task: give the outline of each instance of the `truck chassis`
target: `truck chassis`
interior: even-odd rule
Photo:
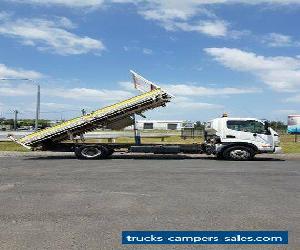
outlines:
[[[120,143],[86,143],[62,142],[60,143],[56,143],[45,145],[38,150],[46,151],[63,152],[74,152],[77,159],[85,160],[102,159],[107,159],[116,151],[120,152],[154,154],[177,154],[181,153],[186,154],[198,154],[215,155],[217,159],[236,160],[251,160],[254,156],[260,152],[256,151],[251,145],[240,145],[236,144],[228,145],[218,152],[216,150],[216,145],[212,143],[190,144],[148,144]]]
[[[75,143],[63,142],[61,143],[54,143],[50,145],[44,145],[40,150],[46,151],[65,152],[74,152],[76,157],[79,159],[106,159],[112,155],[115,151],[126,152],[142,153],[165,154],[176,154],[180,153],[191,154],[200,154],[205,152],[205,148],[204,144],[169,144],[165,145],[161,144],[143,144],[117,143]]]

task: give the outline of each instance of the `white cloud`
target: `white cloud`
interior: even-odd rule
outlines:
[[[222,20],[220,20],[211,12],[204,8],[199,8],[198,5],[200,4],[195,1],[153,1],[152,0],[153,4],[147,4],[142,7],[137,12],[147,20],[152,20],[157,22],[163,27],[167,30],[172,31],[180,30],[190,32],[197,32],[202,33],[206,35],[215,37],[227,35],[228,31],[228,23]],[[195,22],[191,22],[190,19],[197,15],[204,16],[205,18],[197,21]]]
[[[20,79],[31,79],[35,80],[43,77],[45,76],[41,73],[36,71],[30,70],[26,70],[19,68],[10,68],[3,64],[0,64],[0,79],[14,79],[14,81],[9,81],[11,80],[5,81],[0,81],[0,96],[30,96],[35,95],[36,91],[36,86],[32,83],[27,82],[23,82],[23,80],[17,80]],[[16,83],[18,84],[13,84]]]
[[[133,89],[129,87],[129,82],[121,82],[120,84],[125,90],[96,89],[88,88],[69,88],[59,87],[56,83],[56,85],[50,87],[46,84],[41,87],[42,96],[47,97],[57,97],[67,99],[80,100],[101,102],[114,101],[125,99],[133,95],[131,91]],[[31,96],[36,94],[36,85],[28,82],[18,81],[17,80],[21,78],[36,79],[44,77],[41,73],[35,71],[20,69],[16,69],[10,68],[3,64],[0,64],[0,79],[11,78],[15,78],[16,80],[17,81],[0,81],[0,96]],[[54,103],[46,102],[42,104],[50,107],[56,104]]]
[[[199,110],[216,109],[222,109],[225,107],[222,105],[214,104],[210,103],[198,102],[188,101],[186,102],[176,102],[173,104],[176,109],[182,109],[191,110],[195,109]]]
[[[161,87],[176,97],[176,100],[187,101],[188,101],[188,99],[184,99],[182,98],[193,97],[200,97],[223,96],[236,95],[243,94],[260,93],[262,89],[254,88],[237,88],[233,87],[217,88],[212,88],[194,85],[188,84],[161,84]],[[119,82],[119,84],[122,88],[128,91],[136,91],[132,82],[128,81],[123,81]]]
[[[257,93],[261,92],[261,90],[256,88],[236,88],[232,87],[220,88],[210,88],[201,86],[197,86],[184,84],[173,84],[169,85],[164,85],[163,87],[168,91],[174,95],[177,96],[177,95],[182,96],[214,96],[221,95],[219,96],[225,95],[223,96],[229,95],[244,94]]]
[[[5,11],[0,11],[0,21],[5,20],[7,20],[11,15],[11,14]]]
[[[147,1],[139,10],[139,14],[143,16],[145,19],[150,20],[155,20],[159,21],[164,22],[172,20],[187,20],[195,15],[200,12],[201,12],[200,9],[197,9],[197,4],[192,1],[165,1],[156,0],[152,1]]]
[[[57,110],[58,109],[67,109],[74,108],[74,105],[63,103],[46,102],[45,102],[43,102],[41,103],[42,109],[46,108],[50,110],[53,109]]]
[[[81,7],[89,8],[94,7],[92,8],[99,7],[104,3],[104,0],[26,0],[26,2],[23,0],[9,0],[11,1],[21,3],[33,4],[38,5],[52,6],[53,5],[60,5],[73,8],[83,8]]]
[[[56,17],[54,18],[56,25],[56,26],[65,28],[69,29],[73,29],[77,27],[77,25],[75,24],[69,19],[65,17]]]
[[[121,81],[117,84],[119,84],[121,88],[127,91],[136,91],[135,87],[134,89],[134,84],[132,82],[128,81]]]
[[[142,52],[147,55],[152,55],[153,53],[153,51],[152,50],[147,48],[143,48]]]
[[[203,102],[199,101],[199,97],[203,97],[226,96],[243,94],[260,93],[262,90],[255,88],[236,88],[232,87],[220,88],[210,88],[201,86],[197,86],[188,84],[161,84],[160,86],[167,91],[175,96],[171,103],[167,105],[169,114],[173,114],[175,115],[178,110],[182,111],[200,110],[210,110],[214,109],[216,110],[225,108],[220,104],[211,103]],[[119,82],[119,84],[122,88],[126,90],[131,91],[135,90],[132,83],[127,81]]]
[[[15,2],[26,4],[42,5],[47,6],[54,6],[59,5],[74,8],[99,8],[108,5],[130,3],[135,5],[139,14],[148,20],[152,20],[156,22],[166,29],[174,31],[178,30],[199,32],[206,35],[216,37],[226,37],[237,38],[248,33],[244,31],[232,31],[228,30],[230,24],[216,17],[213,11],[209,10],[210,6],[218,4],[248,4],[252,5],[257,4],[274,4],[279,5],[300,4],[299,0],[219,0],[186,0],[182,1],[176,0],[42,0],[29,0],[25,1],[21,0],[12,0]],[[196,18],[195,22],[191,21]]]
[[[51,96],[59,97],[61,98],[77,100],[90,101],[106,102],[109,101],[117,101],[128,98],[129,97],[133,94],[127,91],[119,90],[100,89],[80,88],[65,89],[63,88],[55,88],[53,89],[49,89],[45,91],[46,95]]]
[[[295,4],[299,4],[299,0],[254,0],[250,1],[246,0],[224,0],[221,2],[228,3],[235,3],[252,4],[276,4],[280,5]]]
[[[240,71],[248,72],[258,77],[266,84],[270,86],[274,89],[278,91],[291,91],[299,89],[300,83],[300,59],[292,57],[285,57],[281,56],[275,57],[267,57],[261,56],[251,52],[247,52],[239,49],[229,48],[205,48],[205,52],[214,57],[214,59],[223,65],[233,70]]]
[[[40,73],[35,71],[30,70],[26,70],[19,68],[10,68],[3,64],[0,64],[0,78],[22,78],[37,79],[43,77],[43,74]],[[0,85],[1,87],[1,82]]]
[[[205,112],[212,112],[214,111],[219,112],[224,109],[224,106],[220,104],[204,102],[198,100],[194,100],[193,98],[185,96],[176,96],[171,102],[167,104],[163,111],[156,110],[151,113],[158,113],[155,115],[162,118],[159,119],[174,119],[174,117],[178,117],[178,119],[182,119],[184,117],[191,117],[191,114],[193,114],[194,119],[200,119],[195,116],[200,112],[198,111]]]
[[[131,92],[122,90],[97,89],[85,88],[73,88],[69,89],[65,88],[53,87],[51,88],[42,86],[41,90],[41,94],[43,98],[47,97],[64,99],[69,100],[77,100],[87,102],[107,103],[120,101],[128,98],[134,95]],[[6,85],[2,86],[0,85],[0,96],[20,97],[31,96],[36,96],[36,88],[34,85],[26,84],[20,84]],[[53,102],[44,102],[43,106],[50,108],[66,108],[68,104],[61,105]]]
[[[243,94],[260,93],[262,90],[255,88],[236,88],[232,87],[222,88],[210,88],[201,86],[197,86],[188,84],[160,84],[164,89],[175,96],[171,103],[167,105],[170,112],[173,113],[179,110],[185,110],[189,111],[195,109],[199,110],[218,109],[223,109],[224,107],[223,105],[219,104],[203,102],[199,101],[199,97],[203,97],[226,96]],[[127,81],[123,81],[118,83],[122,88],[129,91],[133,91],[135,90],[132,83]]]
[[[294,39],[290,36],[282,34],[276,33],[271,33],[267,35],[266,35],[264,39],[263,38],[263,43],[266,43],[268,46],[273,47],[287,47],[296,46],[300,46],[300,42],[294,41]]]
[[[42,110],[56,110],[71,109],[75,106],[68,102],[76,100],[84,103],[91,102],[100,103],[100,106],[105,105],[126,99],[137,94],[133,92],[134,89],[131,82],[120,82],[119,84],[124,90],[95,89],[87,88],[70,88],[72,89],[54,86],[51,88],[42,86],[41,91],[42,95],[42,99],[46,99],[51,98],[51,100],[58,100],[55,102],[41,102]],[[197,101],[189,97],[189,93],[179,93],[183,95],[175,97],[168,106],[170,112],[181,110],[182,111],[195,109],[199,110],[220,109],[224,107],[222,105]],[[9,84],[2,87],[0,85],[0,96],[17,97],[35,96],[36,92],[36,88],[34,85],[26,84],[13,85]],[[58,101],[64,99],[65,104]]]
[[[0,22],[0,35],[16,38],[20,40],[23,45],[34,46],[41,51],[50,51],[50,52],[62,55],[72,55],[89,53],[90,52],[98,54],[106,48],[101,41],[86,36],[82,37],[68,31],[66,29],[74,28],[74,24],[68,19],[63,17],[64,18],[55,18],[54,20],[36,19],[18,19],[14,20],[10,19]]]
[[[4,104],[2,103],[0,103],[0,112],[3,112],[4,110]],[[4,114],[2,113],[0,113],[0,118],[2,118]]]
[[[299,4],[299,0],[244,0],[186,0],[182,1],[174,0],[25,0],[5,0],[7,1],[25,4],[52,6],[60,5],[72,8],[96,8],[101,7],[106,4],[119,3],[130,3],[137,4],[139,3],[153,5],[160,5],[168,9],[182,10],[182,14],[173,14],[176,15],[191,15],[195,13],[195,9],[199,6],[203,6],[219,4],[248,4],[252,5],[257,4],[276,4],[280,5],[295,4]]]
[[[152,49],[146,48],[142,48],[138,46],[134,45],[135,46],[123,46],[124,51],[127,52],[137,52],[142,53],[146,55],[152,55],[154,53]]]
[[[286,101],[287,102],[300,103],[300,94],[298,95],[297,95],[287,98]]]
[[[278,114],[285,115],[297,113],[297,110],[291,109],[279,109],[281,110],[277,110],[273,111],[274,114]]]
[[[182,1],[174,0],[161,0],[133,1],[130,0],[121,2],[133,2],[137,4],[138,8],[138,13],[147,20],[152,20],[156,22],[166,29],[166,30],[173,31],[179,30],[193,32],[198,32],[209,36],[218,37],[223,37],[238,38],[241,36],[249,34],[248,31],[229,30],[230,25],[229,23],[219,18],[210,10],[210,6],[217,4],[275,4],[279,5],[288,4],[300,4],[299,0],[245,0],[186,0]]]
[[[209,21],[205,20],[207,21],[200,21],[196,24],[191,24],[184,22],[176,22],[168,24],[167,28],[173,30],[179,29],[180,30],[190,32],[197,32],[205,34],[209,36],[218,37],[222,36],[226,36],[228,33],[228,25],[225,21],[221,20],[215,20]]]
[[[36,95],[36,89],[34,85],[27,84],[23,84],[13,85],[9,84],[1,85],[1,82],[0,84],[0,96],[16,97],[27,96],[31,96]]]

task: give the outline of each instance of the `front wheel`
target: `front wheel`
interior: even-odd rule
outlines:
[[[218,160],[223,160],[224,158],[223,152],[219,152],[215,155]]]
[[[254,150],[248,147],[242,146],[234,146],[224,150],[223,155],[225,159],[231,160],[242,161],[251,160],[254,158],[255,154]]]
[[[103,159],[107,158],[108,153],[106,148],[102,146],[80,146],[75,149],[75,154],[78,159],[85,159],[89,160],[96,159]]]

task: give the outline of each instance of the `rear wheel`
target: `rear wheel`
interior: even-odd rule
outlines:
[[[114,153],[114,149],[112,148],[107,148],[107,157],[109,157]]]
[[[223,154],[224,158],[230,160],[243,161],[250,160],[254,158],[255,154],[254,150],[248,147],[242,146],[235,146],[224,150]]]
[[[107,157],[108,153],[107,149],[105,147],[101,146],[82,146],[75,149],[75,154],[78,159],[85,159],[89,160],[96,159],[104,159]]]

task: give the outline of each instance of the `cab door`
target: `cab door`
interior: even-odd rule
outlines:
[[[230,138],[234,141],[238,141],[252,143],[256,145],[261,148],[261,147],[269,145],[272,146],[274,145],[273,138],[271,134],[267,128],[266,130],[264,123],[260,121],[252,119],[250,120],[230,120],[230,118],[227,122],[227,128],[226,139],[230,140]]]
[[[264,123],[260,122],[261,121],[256,121],[256,124],[254,128],[255,133],[253,135],[256,141],[256,142],[261,144],[262,148],[264,148],[267,150],[273,149],[274,145],[274,138],[271,132],[268,128],[265,127]]]

